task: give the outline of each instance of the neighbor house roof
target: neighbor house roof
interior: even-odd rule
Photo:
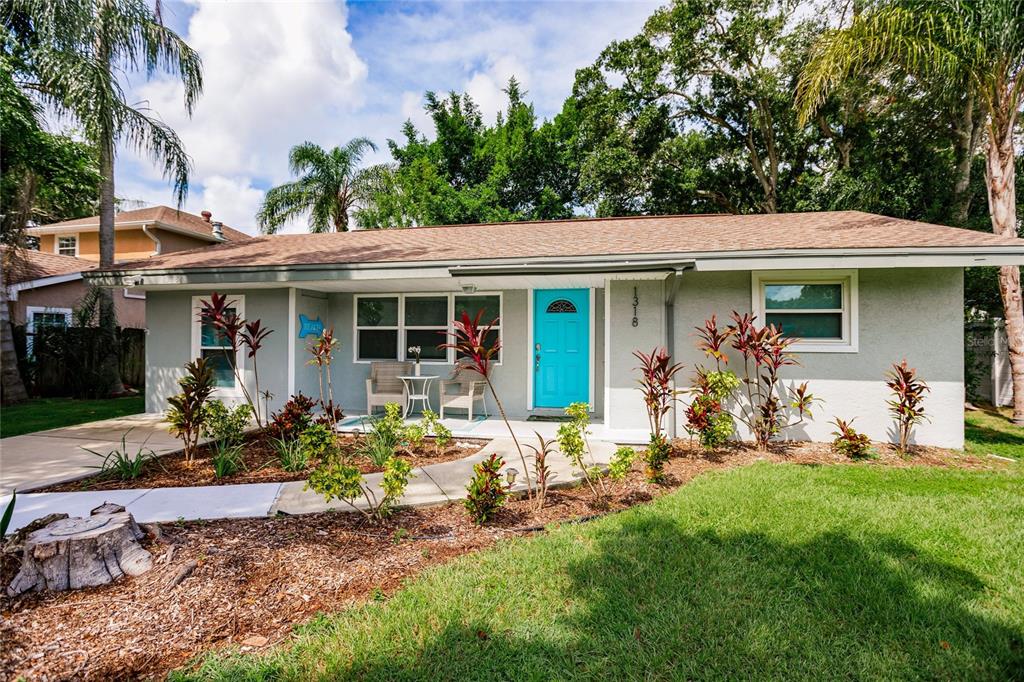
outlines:
[[[26,249],[21,249],[16,254],[7,247],[0,247],[0,254],[5,272],[5,283],[11,285],[46,278],[73,274],[98,267],[95,262],[70,256],[61,255]]]
[[[115,213],[115,227],[121,227],[147,224],[208,239],[212,242],[217,241],[213,235],[213,225],[202,217],[166,206],[155,206],[145,208]],[[99,227],[99,216],[93,216],[28,228],[27,233],[34,235],[53,233],[65,230],[88,230]],[[249,240],[251,236],[223,224],[222,232],[226,240],[233,242]]]
[[[833,253],[875,249],[963,249],[1024,255],[1024,240],[854,211],[750,215],[698,215],[609,218],[461,225],[380,230],[360,230],[343,233],[281,235],[252,238],[242,242],[162,255],[112,268],[117,271],[184,271],[200,269],[275,268],[294,266],[430,263],[460,263],[589,257],[683,256],[716,253],[806,252],[816,250]]]

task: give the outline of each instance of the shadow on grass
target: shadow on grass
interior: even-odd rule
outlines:
[[[982,445],[1020,446],[1024,448],[1024,433],[1020,434],[1014,433],[1009,424],[1005,430],[1000,430],[986,426],[967,423],[965,426],[965,437],[967,441]]]
[[[985,586],[974,573],[928,558],[906,542],[872,531],[861,539],[842,534],[822,534],[802,543],[786,544],[759,533],[689,533],[682,525],[647,516],[614,526],[599,526],[576,540],[592,543],[579,561],[568,563],[566,589],[539,599],[519,573],[507,587],[493,573],[452,584],[473,595],[470,609],[448,610],[437,580],[414,596],[340,623],[326,617],[302,638],[302,644],[273,657],[223,660],[205,670],[211,677],[258,679],[705,679],[744,678],[806,679],[839,678],[908,679],[918,678],[1015,679],[1024,671],[1023,633],[979,612],[968,603],[982,596]],[[533,599],[526,622],[511,622],[500,614],[510,599]],[[345,645],[335,655],[332,641]],[[545,548],[557,555],[558,544]],[[573,541],[563,534],[558,542]]]

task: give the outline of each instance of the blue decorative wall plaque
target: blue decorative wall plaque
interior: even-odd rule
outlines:
[[[300,328],[297,337],[301,339],[311,335],[319,337],[323,333],[324,325],[319,316],[312,320],[303,314],[299,315]]]

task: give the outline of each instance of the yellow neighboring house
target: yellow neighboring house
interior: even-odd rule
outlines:
[[[30,334],[38,324],[69,324],[72,310],[87,290],[81,274],[99,262],[99,217],[95,216],[28,228],[25,232],[39,240],[38,252],[24,252],[17,265],[8,262],[10,253],[4,258],[5,279],[13,324],[26,324]],[[199,216],[165,206],[156,206],[115,214],[115,261],[124,262],[148,258],[152,256],[251,239],[249,235],[212,220],[212,214],[206,210]],[[113,291],[120,326],[145,328],[145,293],[126,288]]]

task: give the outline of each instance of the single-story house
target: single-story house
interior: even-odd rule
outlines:
[[[963,267],[1024,263],[1024,240],[858,212],[823,212],[767,215],[697,215],[583,219],[273,236],[150,258],[86,276],[106,285],[146,291],[148,330],[146,404],[148,411],[163,411],[187,360],[219,351],[199,323],[199,302],[213,291],[229,294],[240,314],[275,329],[259,355],[261,387],[271,390],[275,407],[297,392],[318,395],[316,370],[306,365],[306,321],[320,319],[342,343],[332,369],[336,395],[348,413],[366,411],[365,380],[374,361],[406,359],[410,345],[423,348],[424,372],[444,377],[457,361],[453,351],[435,349],[455,315],[480,309],[497,318],[502,347],[493,378],[508,413],[516,419],[559,412],[570,402],[587,401],[605,433],[632,440],[646,433],[645,407],[637,389],[634,352],[664,346],[686,366],[685,377],[703,360],[692,331],[714,313],[722,321],[734,310],[750,312],[795,332],[800,365],[784,370],[787,382],[808,381],[812,392],[823,399],[811,420],[786,435],[796,439],[830,440],[832,418],[850,419],[873,439],[889,440],[893,429],[883,376],[890,364],[906,359],[932,387],[925,404],[930,421],[917,428],[916,442],[961,448],[964,438]],[[220,396],[237,399],[239,393],[229,373],[220,373]],[[682,435],[683,410],[676,410],[671,427]],[[251,361],[240,355],[236,361],[250,377]]]

